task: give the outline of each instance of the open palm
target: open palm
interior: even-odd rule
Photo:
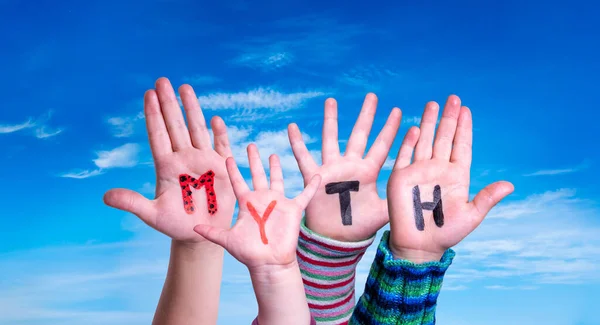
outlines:
[[[404,258],[417,261],[439,260],[445,250],[457,244],[478,226],[492,207],[513,191],[513,184],[506,182],[497,182],[487,186],[469,203],[470,168],[472,157],[472,118],[469,108],[462,106],[458,96],[450,96],[447,101],[433,145],[434,133],[439,110],[439,106],[433,102],[428,103],[422,117],[421,128],[413,127],[408,132],[399,153],[388,183],[388,195],[391,229],[390,247],[394,253]],[[414,150],[414,162],[410,163]]]
[[[215,149],[213,150],[204,117],[193,89],[188,85],[181,86],[179,91],[186,113],[189,127],[187,127],[173,88],[167,78],[159,78],[156,83],[156,90],[147,91],[144,98],[144,109],[150,146],[153,154],[157,178],[155,199],[150,201],[137,192],[124,189],[112,189],[105,194],[104,200],[107,205],[133,213],[150,226],[176,240],[192,242],[205,240],[192,230],[196,224],[207,224],[226,229],[230,226],[235,203],[235,199],[225,167],[225,158],[232,156],[227,136],[226,126],[218,116],[212,120]],[[198,180],[195,188],[191,182],[188,187],[181,185],[182,175],[188,175],[192,181]],[[210,185],[200,184],[200,179],[203,174]],[[186,201],[184,205],[184,194],[188,194]],[[206,191],[212,187],[213,191]]]
[[[298,127],[293,123],[288,129],[291,146],[306,184],[316,174],[322,175],[323,180],[319,189],[306,209],[306,223],[308,228],[322,235],[342,241],[357,241],[369,238],[389,221],[386,200],[382,200],[377,193],[377,178],[384,163],[399,127],[402,113],[397,107],[392,110],[385,125],[364,159],[363,157],[377,107],[377,97],[373,94],[368,94],[348,142],[344,157],[340,153],[338,138],[337,105],[335,99],[328,99],[325,104],[325,108],[322,141],[322,166],[317,165],[308,151]],[[344,219],[339,194],[332,193],[328,194],[326,189],[329,183],[354,182],[353,187],[349,194],[351,199],[348,205],[350,209]]]
[[[269,157],[270,171],[270,189],[256,146],[252,143],[248,148],[248,155],[254,190],[250,191],[233,159],[228,157],[226,165],[234,191],[239,203],[239,212],[237,221],[233,228],[227,230],[206,225],[198,225],[194,230],[207,239],[223,247],[233,256],[249,268],[267,265],[288,265],[296,261],[296,249],[302,212],[318,188],[320,180],[318,175],[313,178],[303,192],[294,199],[287,199],[284,194],[282,169],[278,158],[275,154]]]

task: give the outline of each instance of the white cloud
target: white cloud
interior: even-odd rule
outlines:
[[[293,61],[293,56],[288,52],[281,52],[268,50],[264,51],[250,52],[242,54],[233,60],[234,63],[241,65],[264,70],[271,70],[280,68],[289,64]]]
[[[395,163],[395,158],[393,158],[388,156],[385,161],[382,167],[382,170],[392,170]]]
[[[528,197],[525,200],[512,202],[501,205],[495,208],[488,214],[487,219],[513,219],[523,217],[530,217],[534,215],[546,212],[548,203],[554,203],[558,209],[566,209],[571,204],[575,203],[579,200],[575,196],[575,190],[571,189],[559,189],[561,190],[550,191],[540,194],[535,194]]]
[[[588,167],[588,164],[589,163],[585,162],[577,166],[569,168],[555,169],[545,169],[536,171],[536,172],[526,174],[522,175],[528,177],[535,176],[549,176],[565,174],[577,172]]]
[[[535,290],[539,288],[536,286],[514,286],[496,285],[488,285],[490,286],[485,286],[486,289],[493,290]]]
[[[100,175],[104,173],[101,169],[98,169],[94,170],[87,170],[76,172],[71,172],[65,173],[60,175],[60,177],[66,178],[83,179]]]
[[[211,110],[260,110],[258,109],[269,110],[265,113],[275,113],[287,111],[293,109],[300,108],[304,102],[310,99],[322,96],[325,93],[318,91],[313,91],[290,93],[282,93],[273,89],[265,88],[258,88],[247,92],[227,93],[214,93],[199,97],[200,104],[204,109]]]
[[[133,216],[127,215],[125,224],[136,224],[126,230],[133,231],[131,240],[122,242],[70,245],[38,248],[0,254],[0,268],[4,277],[10,281],[0,281],[0,324],[53,324],[57,323],[69,325],[88,324],[142,325],[150,323],[159,297],[168,266],[170,239],[155,231]],[[221,294],[219,323],[239,324],[240,319],[252,319],[256,314],[256,305],[247,269],[226,253]],[[118,306],[105,302],[118,301]],[[235,308],[235,313],[224,312]]]
[[[114,136],[119,138],[124,137],[128,137],[134,134],[136,125],[138,121],[144,119],[144,115],[142,111],[136,115],[128,117],[112,117],[107,120],[107,123],[112,126],[112,131]]]
[[[104,168],[133,167],[137,165],[138,161],[138,155],[140,151],[140,145],[133,143],[129,143],[108,151],[101,151],[97,152],[98,158],[93,160],[96,165],[100,168]]]
[[[362,88],[368,91],[377,91],[385,85],[398,82],[400,74],[384,67],[372,64],[365,66],[358,66],[343,74],[338,80],[342,83],[351,86]]]
[[[410,117],[406,117],[403,119],[403,123],[407,124],[416,125],[420,125],[421,121],[421,117],[415,116],[408,116]]]
[[[5,125],[7,124],[0,124],[0,134],[4,134],[16,132],[24,129],[31,128],[35,126],[35,124],[31,119],[19,124]]]
[[[63,132],[63,129],[57,129],[51,130],[46,127],[46,126],[42,126],[36,129],[36,137],[40,139],[43,139],[53,137]]]
[[[52,137],[57,135],[61,133],[65,129],[59,128],[52,128],[47,125],[47,123],[51,116],[52,112],[48,110],[48,112],[35,120],[29,119],[25,122],[19,124],[15,124],[5,125],[0,124],[0,134],[4,134],[16,132],[23,130],[30,129],[34,130],[33,135],[40,139],[44,139]]]
[[[504,203],[495,208],[477,230],[455,248],[458,257],[446,276],[455,283],[480,282],[491,289],[496,289],[498,280],[512,279],[510,289],[533,290],[532,286],[543,284],[571,284],[600,282],[600,238],[596,235],[600,232],[600,228],[594,221],[600,213],[592,202],[575,196],[575,191],[571,189],[561,189],[529,196],[521,200]],[[516,281],[518,285],[511,285]]]
[[[143,185],[139,190],[140,193],[145,194],[150,194],[154,195],[155,193],[155,185],[149,182],[147,182],[143,184]]]

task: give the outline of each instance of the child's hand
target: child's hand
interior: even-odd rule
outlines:
[[[377,98],[374,94],[367,94],[362,109],[348,142],[345,154],[341,156],[338,141],[337,104],[334,99],[328,99],[325,103],[325,108],[322,141],[322,167],[316,164],[303,141],[297,125],[293,124],[289,126],[288,131],[291,145],[306,184],[316,174],[320,174],[323,178],[321,185],[306,209],[306,226],[316,233],[341,241],[357,241],[369,238],[389,221],[386,200],[381,199],[377,192],[377,177],[386,159],[399,127],[402,113],[397,107],[392,110],[385,125],[364,159],[363,158],[376,110]]]
[[[199,242],[205,240],[192,230],[196,224],[205,224],[220,228],[226,228],[230,226],[235,204],[235,199],[225,167],[225,158],[232,156],[227,136],[226,126],[221,118],[213,118],[212,123],[215,149],[213,150],[204,117],[193,89],[188,84],[180,87],[179,92],[188,118],[189,132],[173,89],[167,78],[161,78],[156,81],[156,90],[147,91],[144,98],[144,109],[150,145],[153,154],[157,178],[155,200],[149,200],[138,193],[123,189],[114,189],[107,192],[104,198],[107,205],[133,213],[150,226],[176,240],[184,242]]]
[[[296,262],[296,249],[302,212],[318,188],[320,180],[320,175],[314,176],[303,192],[294,199],[287,199],[284,195],[284,190],[282,170],[278,157],[274,154],[269,158],[270,170],[270,189],[256,146],[252,143],[247,149],[254,191],[250,190],[232,158],[228,158],[226,162],[227,168],[233,189],[239,203],[239,212],[237,221],[233,228],[228,230],[207,225],[200,224],[193,229],[207,239],[223,247],[233,256],[248,267],[251,273],[256,270],[264,273],[264,266],[288,266]]]
[[[439,107],[435,102],[428,103],[422,116],[421,129],[413,127],[407,133],[388,183],[388,198],[390,215],[391,231],[389,247],[396,257],[419,263],[430,261],[438,261],[447,249],[457,244],[477,227],[492,207],[514,190],[513,184],[506,182],[497,182],[487,186],[469,203],[469,187],[472,150],[472,119],[470,110],[463,106],[457,96],[450,96],[447,101],[433,146],[432,145]],[[414,162],[410,163],[414,149]]]

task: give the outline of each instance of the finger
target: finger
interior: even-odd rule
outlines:
[[[212,148],[209,134],[204,116],[196,95],[193,89],[190,85],[182,85],[179,89],[179,93],[186,113],[189,132],[193,146],[199,149],[208,149]]]
[[[356,123],[353,129],[346,148],[345,156],[352,156],[363,157],[368,140],[369,135],[375,115],[378,99],[376,95],[370,92],[365,98],[362,108]]]
[[[227,128],[223,119],[217,116],[214,116],[211,121],[211,126],[214,138],[214,147],[216,152],[220,155],[225,158],[233,156],[230,145],[228,137]]]
[[[255,191],[260,190],[268,190],[268,184],[265,171],[259,154],[258,149],[255,144],[250,144],[247,148],[247,152],[249,161],[249,165],[252,178],[253,187]]]
[[[211,242],[220,246],[224,248],[228,247],[229,230],[224,229],[210,226],[208,225],[197,225],[194,227],[194,231]]]
[[[155,159],[160,156],[168,153],[172,153],[172,149],[171,142],[160,107],[157,94],[155,90],[148,90],[144,96],[144,111],[149,141],[152,153]]]
[[[472,117],[471,112],[468,107],[462,106],[458,120],[456,133],[450,161],[454,163],[457,163],[468,168],[470,168],[472,157]]]
[[[309,183],[299,195],[295,199],[296,203],[303,209],[305,209],[317,191],[321,182],[321,176],[317,174],[317,175],[313,176]]]
[[[300,170],[305,179],[311,175],[316,171],[318,167],[309,151],[308,150],[305,144],[300,131],[298,127],[294,122],[288,126],[288,135],[291,147],[296,160],[298,164]]]
[[[473,200],[471,204],[475,212],[475,222],[477,226],[485,217],[491,209],[503,199],[514,191],[514,187],[512,183],[504,181],[500,181],[491,184],[487,186],[478,193]]]
[[[373,161],[381,167],[385,162],[388,156],[391,147],[398,131],[400,124],[402,113],[399,108],[394,108],[390,114],[385,124],[380,133],[377,137],[371,148],[367,154],[366,159],[369,159]]]
[[[156,90],[163,115],[171,141],[173,150],[176,151],[191,146],[190,136],[183,118],[183,115],[172,86],[168,79],[163,77],[157,80],[156,85]]]
[[[433,138],[439,110],[439,105],[435,102],[429,102],[426,106],[423,114],[420,126],[420,136],[417,144],[415,150],[415,161],[431,159],[432,155],[432,146]]]
[[[280,162],[279,158],[275,153],[269,157],[270,173],[270,189],[278,192],[284,194],[284,185],[282,168]]]
[[[411,164],[411,159],[420,134],[420,130],[417,126],[412,126],[407,132],[404,139],[400,149],[393,168],[394,170],[401,169],[407,167]]]
[[[126,211],[135,215],[148,225],[154,227],[156,223],[156,216],[154,204],[149,200],[137,192],[125,189],[112,189],[105,193],[103,200],[105,204],[114,208],[121,210]]]
[[[226,166],[230,181],[235,194],[238,199],[250,191],[248,186],[240,172],[233,158],[231,157],[226,159]]]
[[[336,100],[332,98],[328,98],[325,103],[323,128],[322,133],[322,160],[324,164],[340,156],[340,151],[338,139],[338,127],[337,104]]]
[[[433,149],[433,158],[437,158],[449,161],[451,156],[453,140],[456,132],[457,123],[461,109],[461,102],[459,97],[455,95],[449,96],[445,105],[435,139]]]

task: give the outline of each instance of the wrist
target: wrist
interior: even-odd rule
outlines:
[[[299,267],[297,261],[295,260],[289,263],[280,265],[278,264],[274,264],[251,266],[247,266],[253,283],[263,286],[269,286],[293,281],[299,273]]]
[[[443,255],[444,255],[444,251],[441,252],[416,249],[399,246],[390,243],[389,247],[392,254],[395,259],[407,260],[416,264],[421,264],[431,262],[439,262]]]
[[[173,238],[171,245],[171,250],[174,254],[176,252],[179,256],[183,256],[192,259],[202,258],[205,259],[207,255],[213,255],[218,256],[224,254],[224,249],[218,245],[208,241],[194,242],[187,242],[175,240]]]

